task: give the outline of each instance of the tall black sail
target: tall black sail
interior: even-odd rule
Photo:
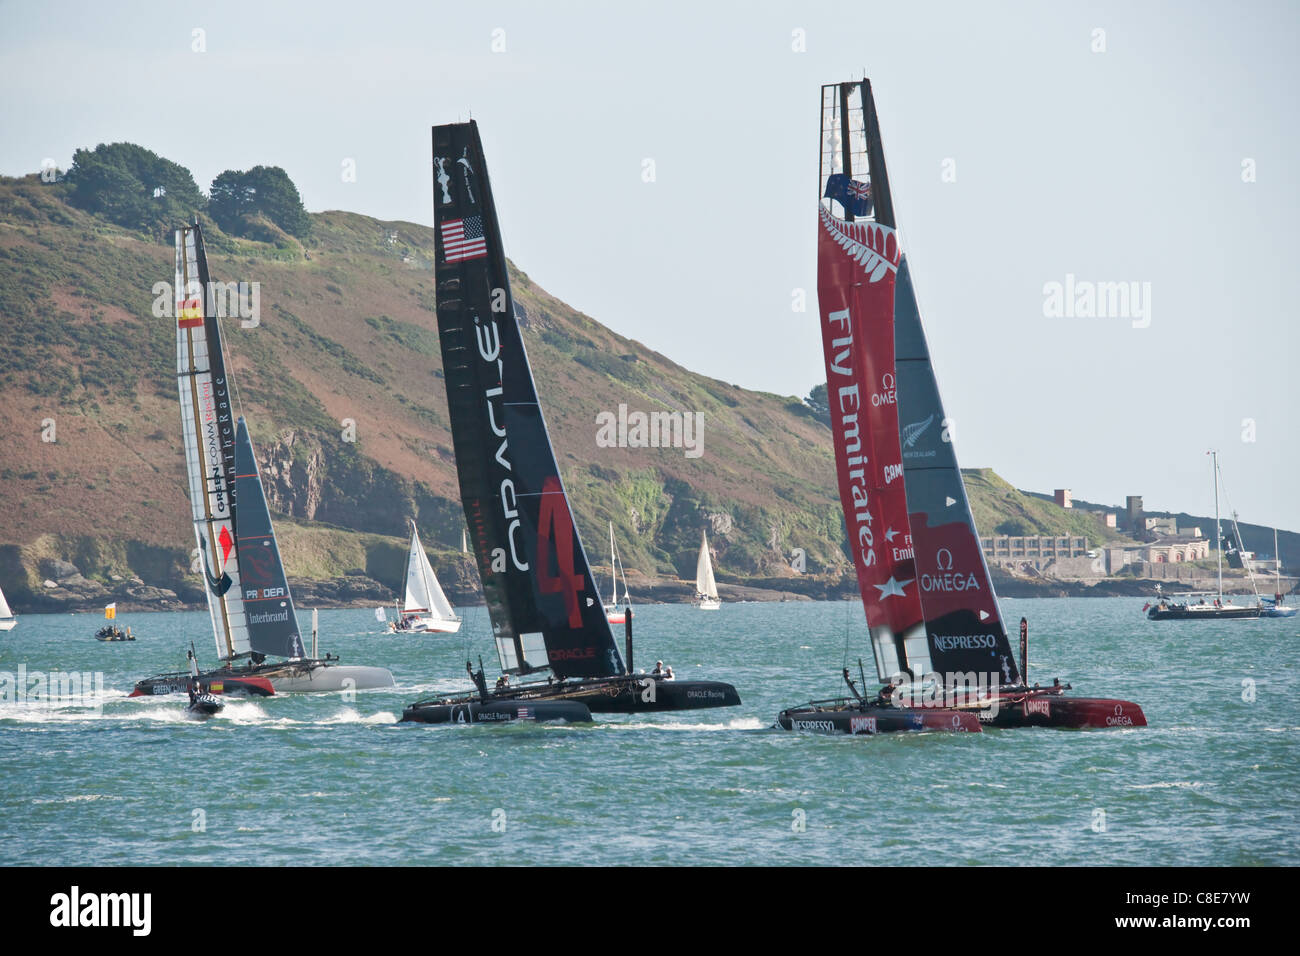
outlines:
[[[433,158],[436,253],[437,317],[460,490],[503,671],[523,674],[548,667],[559,677],[596,677],[620,674],[624,670],[576,527],[547,432],[510,292],[503,246],[477,126],[473,122],[433,127]]]
[[[243,601],[251,649],[262,654],[292,658],[304,657],[304,649],[291,594],[287,582],[249,434],[244,418],[240,417],[237,423],[235,450],[235,487],[239,507],[235,530],[240,565]]]
[[[1003,623],[951,440],[951,428],[943,408],[905,254],[899,266],[894,310],[898,416],[908,510],[915,560],[932,666],[951,683],[958,674],[980,674],[1008,685],[1020,682],[1020,675]]]

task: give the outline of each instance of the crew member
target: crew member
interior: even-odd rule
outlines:
[[[863,699],[850,675],[849,667],[845,667],[842,672],[843,679],[847,684],[854,697],[861,701]]]
[[[651,676],[656,677],[664,677],[664,665],[662,660],[656,661],[655,669],[651,672]]]
[[[881,689],[877,697],[877,703],[883,706],[891,704],[893,694],[898,686],[891,677],[887,684]]]

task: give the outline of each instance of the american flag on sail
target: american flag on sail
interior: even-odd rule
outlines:
[[[486,256],[486,242],[481,217],[476,216],[458,220],[445,222],[441,226],[444,248],[445,262],[451,262],[470,260]]]

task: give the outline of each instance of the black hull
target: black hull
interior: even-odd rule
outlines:
[[[1153,620],[1219,620],[1252,619],[1258,618],[1262,615],[1260,609],[1256,607],[1248,608],[1222,608],[1202,610],[1193,610],[1185,608],[1164,608],[1152,607],[1148,612],[1148,619]]]
[[[741,705],[741,700],[733,685],[716,681],[697,681],[661,680],[646,676],[629,679],[592,681],[592,688],[567,695],[569,699],[582,701],[595,713],[631,713],[704,709]]]
[[[548,721],[564,721],[574,723],[592,722],[591,712],[584,704],[574,701],[531,701],[489,700],[485,702],[476,699],[450,702],[417,703],[407,706],[400,721],[436,724],[454,723],[459,724],[494,723],[525,721],[541,722]]]
[[[978,716],[972,712],[941,708],[908,708],[861,704],[849,701],[821,702],[785,710],[778,715],[777,724],[781,729],[829,734],[870,735],[899,732],[941,731],[954,732],[978,732],[982,730]]]
[[[591,720],[590,713],[635,713],[691,710],[740,705],[741,701],[735,687],[724,682],[663,680],[645,674],[554,683],[527,684],[492,692],[485,705],[478,695],[471,694],[417,702],[406,709],[403,720],[422,720],[426,722],[447,722],[450,708],[452,722],[489,722],[504,718],[491,717],[462,721],[458,718],[464,708],[494,705],[535,708],[545,705],[575,705],[588,715],[581,718],[566,716],[539,719]],[[435,715],[432,720],[424,714]]]
[[[196,700],[190,703],[187,708],[187,715],[195,719],[206,719],[220,712],[224,707],[224,703],[212,696],[205,694],[199,696]]]

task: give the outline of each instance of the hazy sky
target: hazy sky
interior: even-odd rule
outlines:
[[[132,140],[190,168],[204,190],[221,170],[270,163],[286,168],[312,211],[335,208],[431,224],[430,125],[474,116],[480,122],[510,257],[543,287],[615,329],[698,371],[748,387],[801,396],[824,377],[814,295],[819,84],[869,75],[873,79],[898,213],[962,465],[994,467],[1017,486],[1109,502],[1142,493],[1149,509],[1213,511],[1207,448],[1217,445],[1233,503],[1245,519],[1300,530],[1296,311],[1288,288],[1299,252],[1297,3],[571,3],[8,3],[0,9],[0,173],[31,173],[48,157],[66,166],[75,147]],[[1078,281],[1150,283],[1149,316],[1075,317],[1045,315],[1045,284]],[[808,312],[792,311],[793,289],[808,290]],[[356,182],[342,181],[347,159],[356,161]]]

